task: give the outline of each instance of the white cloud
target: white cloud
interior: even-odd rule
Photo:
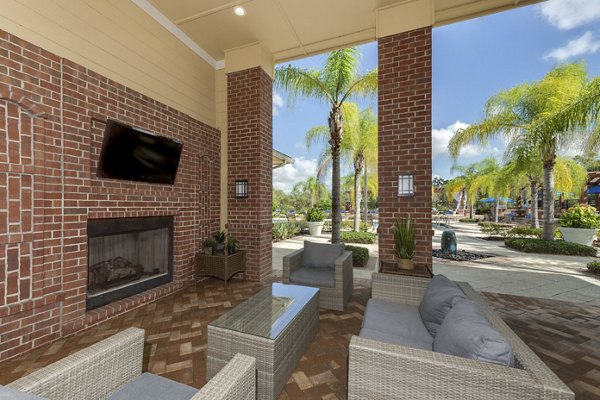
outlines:
[[[554,49],[547,54],[544,58],[559,61],[563,61],[573,57],[581,56],[585,54],[592,54],[600,49],[600,40],[595,40],[592,32],[588,31],[583,34],[583,35],[576,39],[569,41],[565,46]]]
[[[317,162],[315,159],[311,160],[304,159],[303,157],[295,158],[294,164],[289,164],[277,169],[273,170],[273,185],[274,189],[282,190],[286,192],[290,192],[293,186],[298,182],[305,181],[308,177],[316,175]]]
[[[273,92],[272,101],[273,105],[273,109],[272,110],[273,116],[277,116],[279,114],[279,110],[284,107],[285,103],[281,95],[274,91]]]
[[[458,129],[465,129],[470,125],[460,121],[456,121],[455,123],[443,129],[432,129],[432,157],[443,155],[448,155],[448,144],[452,136],[455,134]],[[481,152],[477,146],[473,145],[466,145],[460,152],[461,157],[473,157],[479,155]]]
[[[600,1],[596,0],[550,0],[538,5],[541,13],[550,23],[559,29],[564,30],[569,30],[595,21],[600,20]]]

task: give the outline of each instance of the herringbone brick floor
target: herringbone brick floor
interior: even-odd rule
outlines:
[[[200,388],[205,382],[207,324],[218,316],[258,291],[268,283],[233,281],[224,289],[221,281],[210,279],[203,282],[69,338],[61,340],[18,358],[3,363],[0,367],[0,384],[5,384],[128,327],[134,326],[146,329],[145,370]],[[486,297],[506,321],[571,388],[577,395],[577,399],[600,399],[600,307],[578,305],[571,303],[486,293]],[[370,295],[369,281],[356,280],[354,294],[345,312],[321,310],[319,332],[290,378],[279,398],[296,400],[319,399],[333,400],[346,398],[347,361],[348,342],[351,336],[359,332],[365,305]]]

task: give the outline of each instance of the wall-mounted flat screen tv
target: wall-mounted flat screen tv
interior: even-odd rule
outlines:
[[[136,129],[116,121],[108,120],[104,134],[103,144],[98,164],[97,177],[126,180],[170,184],[174,184],[179,163],[183,143]]]

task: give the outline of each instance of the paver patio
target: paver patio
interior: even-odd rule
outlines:
[[[0,384],[5,384],[27,373],[42,367],[82,348],[132,326],[146,329],[144,369],[199,388],[205,385],[207,324],[218,316],[258,291],[270,282],[280,280],[280,276],[275,274],[265,283],[234,280],[225,289],[221,281],[212,278],[88,330],[4,363],[0,375]],[[510,295],[485,293],[485,297],[507,322],[519,335],[577,395],[577,399],[600,399],[600,307],[552,300],[531,299]],[[366,302],[370,295],[370,280],[355,279],[355,292],[345,312],[321,310],[319,331],[280,395],[280,400],[329,399],[346,399],[347,357],[349,338],[359,332]]]

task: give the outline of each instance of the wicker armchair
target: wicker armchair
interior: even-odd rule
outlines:
[[[574,400],[574,394],[504,322],[468,283],[457,283],[468,297],[477,303],[488,320],[512,345],[518,368],[512,368],[474,360],[353,336],[350,343],[349,352],[348,400],[404,398],[408,399],[491,400],[539,399]],[[430,279],[397,275],[373,273],[372,297],[392,302],[417,305],[421,300]]]
[[[5,387],[0,386],[0,398],[21,399],[78,400],[82,399],[91,400],[108,399],[117,391],[125,387],[142,374],[142,366],[144,343],[144,331],[137,328],[130,328],[32,373],[9,384]],[[256,378],[255,359],[245,355],[237,354],[222,370],[189,400],[251,400],[256,398]],[[181,385],[172,381],[168,381],[175,385]]]
[[[352,295],[353,289],[353,276],[352,253],[349,251],[344,251],[342,255],[337,258],[334,265],[335,274],[334,281],[334,287],[314,286],[320,288],[319,299],[320,308],[342,311]],[[302,268],[302,258],[304,249],[300,249],[292,253],[283,257],[283,282],[290,284],[300,284],[290,280],[290,275],[294,272]]]

